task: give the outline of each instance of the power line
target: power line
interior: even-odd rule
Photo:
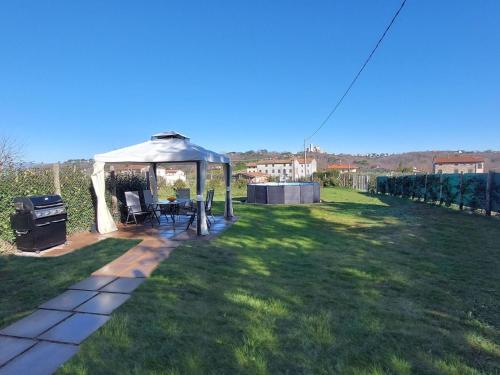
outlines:
[[[367,58],[361,68],[358,72],[334,107],[329,113],[328,115],[318,128],[308,137],[304,139],[304,143],[305,142],[310,139],[319,132],[332,116],[334,114],[350,91],[376,51],[390,29],[404,6],[407,0],[403,0],[399,8],[393,17],[383,33]]]

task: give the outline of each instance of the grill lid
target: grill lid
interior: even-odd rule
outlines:
[[[15,206],[16,210],[20,210],[31,211],[50,207],[54,207],[64,205],[61,196],[57,195],[44,195],[42,196],[38,196],[18,197],[14,198],[13,202]]]

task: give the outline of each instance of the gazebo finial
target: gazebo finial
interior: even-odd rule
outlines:
[[[151,136],[151,140],[168,139],[178,139],[189,140],[189,137],[183,135],[174,131],[166,131],[168,132],[163,132],[155,134]]]

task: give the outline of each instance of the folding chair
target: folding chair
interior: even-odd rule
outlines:
[[[146,211],[147,211],[151,212],[153,217],[157,220],[159,225],[160,225],[160,220],[161,212],[158,205],[153,196],[151,190],[143,190],[143,194]],[[167,220],[168,222],[168,217]]]
[[[206,220],[208,228],[210,228],[212,223],[211,222],[209,218],[210,215],[213,218],[215,223],[215,218],[211,212],[214,194],[214,190],[213,189],[208,191],[207,192],[205,203]],[[191,214],[186,230],[192,225],[196,217],[197,213],[197,206],[194,206],[192,211]]]
[[[214,194],[214,190],[212,189],[207,192],[207,198],[205,204],[205,210],[207,218],[207,223],[209,228],[211,225],[211,223],[209,217],[212,217],[214,224],[215,222],[215,218],[211,211],[212,209]]]
[[[134,223],[138,224],[137,220],[137,216],[144,216],[144,222],[149,218],[153,227],[152,212],[150,211],[143,211],[140,203],[139,192],[137,191],[129,191],[125,193],[126,204],[127,210],[127,217],[125,223],[127,225],[131,216],[132,216]]]
[[[185,201],[183,200],[189,201],[190,199],[190,189],[188,188],[181,188],[176,190],[176,199],[180,201]]]

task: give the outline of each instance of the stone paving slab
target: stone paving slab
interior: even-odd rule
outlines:
[[[8,326],[0,331],[0,335],[2,334],[6,335],[29,338],[35,338],[47,330],[68,317],[72,314],[71,312],[51,310],[38,310],[30,315]]]
[[[141,278],[119,278],[104,287],[100,290],[101,292],[124,293],[130,293],[134,291],[139,285],[143,283],[145,279]]]
[[[62,310],[72,310],[79,305],[83,303],[97,294],[97,292],[90,291],[72,290],[68,290],[56,297],[41,305],[40,304],[40,308]]]
[[[92,291],[97,291],[111,282],[117,278],[113,276],[91,276],[75,284],[68,288],[69,289],[85,290]]]
[[[90,314],[77,313],[40,336],[39,339],[44,340],[54,341],[62,343],[79,344],[91,334],[99,328],[111,318],[109,316]]]
[[[76,311],[95,314],[104,314],[109,315],[117,308],[130,298],[130,294],[108,293],[99,293],[99,294],[77,308],[76,307]]]
[[[36,344],[36,341],[28,339],[0,336],[0,366],[4,365],[7,362],[32,346]]]
[[[54,373],[62,364],[68,360],[78,351],[78,346],[72,345],[44,342],[40,342],[30,349],[4,366],[0,368],[0,375],[48,375]]]

